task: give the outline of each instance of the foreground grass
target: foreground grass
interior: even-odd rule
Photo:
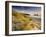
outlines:
[[[27,14],[22,13],[24,14],[16,12],[14,13],[12,13],[12,20],[13,26],[13,30],[17,31],[22,30],[38,30],[42,27],[38,24],[40,22],[35,21],[37,22],[31,21],[34,20],[30,17],[29,16],[31,15]]]

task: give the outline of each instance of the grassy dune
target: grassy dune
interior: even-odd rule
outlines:
[[[33,21],[32,17],[28,17],[31,15],[27,14],[16,12],[14,13],[13,11],[12,16],[12,26],[13,26],[12,30],[14,31],[15,29],[15,31],[24,30],[40,30],[41,28],[41,24],[38,24],[41,22],[37,21]],[[35,20],[36,20],[36,19],[35,18]]]

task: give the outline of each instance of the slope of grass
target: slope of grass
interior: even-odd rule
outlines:
[[[11,22],[15,24],[13,26],[14,30],[18,30],[16,31],[21,30],[31,30],[36,28],[39,29],[40,28],[40,24],[39,26],[36,22],[33,22],[31,17],[28,17],[31,15],[22,13],[15,12],[15,14],[13,11],[12,15],[12,19],[13,21]]]

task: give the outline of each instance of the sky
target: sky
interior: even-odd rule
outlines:
[[[14,12],[15,11],[22,12],[31,14],[32,15],[36,13],[39,13],[37,14],[41,15],[41,7],[37,7],[29,6],[12,6]]]

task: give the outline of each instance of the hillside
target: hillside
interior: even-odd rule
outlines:
[[[31,14],[27,14],[18,12],[13,12],[12,15],[12,22],[13,30],[12,28],[13,32],[15,29],[15,31],[20,30],[40,30],[41,28],[41,23],[40,25],[41,22],[37,20],[41,20],[40,19],[34,18],[29,15]],[[29,16],[30,16],[30,17],[29,18]]]

